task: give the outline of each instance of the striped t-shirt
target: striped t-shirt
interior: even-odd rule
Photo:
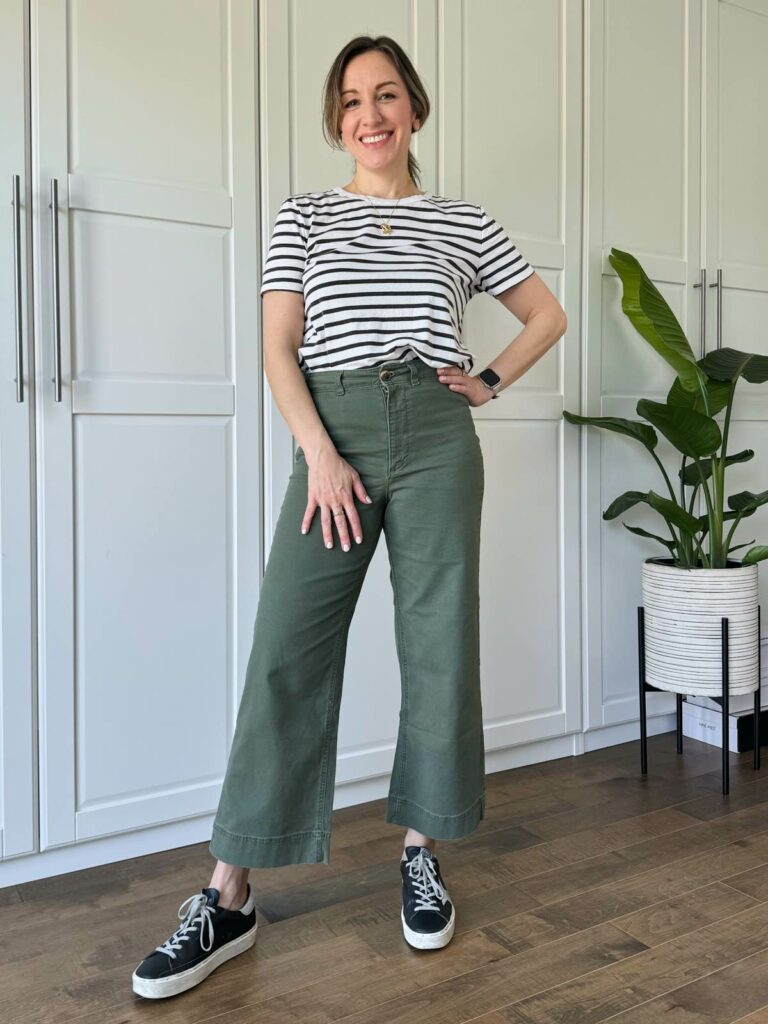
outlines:
[[[395,200],[361,196],[336,187],[322,191],[303,193],[286,198],[279,208],[264,267],[260,294],[270,290],[294,291],[304,294],[304,335],[298,355],[302,372],[373,366],[392,360],[409,361],[417,357],[434,367],[457,365],[471,372],[475,357],[461,342],[462,321],[468,300],[480,290],[495,296],[535,273],[502,227],[480,205],[427,193],[401,198],[395,209]],[[391,216],[392,234],[383,234],[379,222]]]

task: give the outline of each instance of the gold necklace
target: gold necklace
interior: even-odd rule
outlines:
[[[400,197],[395,204],[391,212],[388,220],[382,219],[377,207],[372,201],[370,197],[365,194],[359,193],[367,199],[369,203],[377,212],[377,216],[379,216],[379,223],[381,231],[383,235],[391,235],[393,230],[391,224],[391,219],[397,206],[402,198],[408,198],[406,197]],[[352,184],[355,184],[354,177]]]

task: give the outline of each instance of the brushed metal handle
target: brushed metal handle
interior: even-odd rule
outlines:
[[[59,258],[58,205],[58,182],[57,178],[52,178],[51,183],[49,208],[51,212],[52,247],[52,275],[54,346],[54,377],[50,379],[54,384],[54,401],[61,402],[61,353],[60,320]]]
[[[700,299],[700,358],[706,354],[706,268],[700,269],[700,282],[693,285],[693,288],[701,288]]]
[[[717,274],[717,279],[716,283],[710,284],[709,287],[717,289],[717,347],[719,350],[722,346],[722,269],[718,267]]]
[[[14,250],[14,295],[16,334],[16,400],[19,404],[24,401],[23,380],[23,315],[22,292],[21,239],[21,222],[20,177],[17,173],[12,178],[12,191]]]

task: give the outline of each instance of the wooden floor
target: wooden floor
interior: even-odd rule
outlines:
[[[731,756],[731,795],[721,795],[720,751],[687,738],[685,755],[676,755],[674,732],[649,739],[649,775],[641,777],[637,742],[488,776],[488,815],[465,840],[436,844],[442,872],[458,911],[455,939],[443,950],[416,952],[401,934],[399,858],[404,830],[384,823],[384,800],[334,812],[331,863],[253,870],[260,926],[254,948],[221,967],[193,991],[155,1002],[133,995],[129,978],[136,964],[177,927],[179,904],[209,882],[212,863],[206,843],[0,890],[0,1020],[5,1024],[36,1022],[107,1024],[143,1021],[296,1024],[390,1024],[593,1024],[609,1020],[617,1024],[728,1024],[768,1024],[768,751],[763,751],[764,770],[755,773],[749,754]]]

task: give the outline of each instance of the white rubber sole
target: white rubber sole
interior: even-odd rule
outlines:
[[[418,949],[428,949],[441,948],[449,943],[453,936],[455,927],[455,907],[452,907],[451,917],[447,925],[440,932],[428,933],[419,932],[411,930],[406,923],[404,915],[404,909],[401,909],[401,918],[404,936],[409,945]]]
[[[252,929],[220,948],[209,958],[181,973],[156,980],[142,978],[134,972],[132,976],[132,986],[135,993],[146,998],[163,998],[181,993],[197,985],[224,962],[245,951],[254,944],[258,925],[257,921]]]

